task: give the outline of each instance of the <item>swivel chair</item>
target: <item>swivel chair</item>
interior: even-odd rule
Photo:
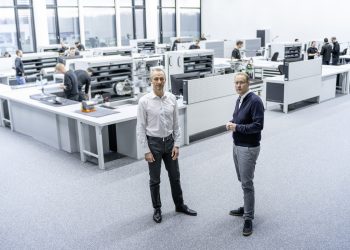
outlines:
[[[279,53],[280,52],[275,52],[272,57],[271,60],[272,61],[277,61]]]

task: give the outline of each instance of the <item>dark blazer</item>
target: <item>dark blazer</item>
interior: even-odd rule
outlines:
[[[331,57],[332,50],[332,46],[328,43],[325,43],[322,47],[320,54],[321,56],[322,54],[322,60],[323,64],[329,64]]]

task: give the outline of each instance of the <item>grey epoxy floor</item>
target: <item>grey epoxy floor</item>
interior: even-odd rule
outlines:
[[[228,211],[242,204],[242,193],[236,178],[232,159],[230,134],[226,133],[181,148],[180,165],[185,202],[199,213],[198,217],[190,217],[175,213],[165,169],[162,173],[161,193],[163,205],[163,223],[155,224],[152,220],[152,210],[148,186],[148,171],[144,161],[135,161],[126,158],[108,164],[109,170],[103,171],[89,163],[81,163],[77,155],[71,155],[46,146],[28,137],[0,128],[0,249],[350,249],[350,96],[343,96],[319,105],[313,105],[293,111],[286,115],[273,108],[266,112],[266,122],[263,134],[262,147],[255,174],[256,200],[256,218],[254,222],[254,234],[248,238],[241,237],[242,219],[229,216]]]

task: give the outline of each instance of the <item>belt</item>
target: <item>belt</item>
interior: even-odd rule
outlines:
[[[173,135],[171,133],[169,136],[165,137],[158,137],[148,136],[147,134],[147,138],[157,140],[164,141],[162,142],[167,141],[169,141],[167,140],[173,139]]]

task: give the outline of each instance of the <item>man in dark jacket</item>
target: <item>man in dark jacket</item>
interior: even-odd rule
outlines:
[[[338,42],[337,41],[336,37],[332,37],[331,40],[333,44],[332,55],[332,65],[337,65],[339,61],[340,51],[340,46]]]
[[[321,50],[320,55],[322,55],[322,64],[325,65],[329,65],[331,57],[332,50],[332,46],[329,44],[328,39],[329,38],[324,38],[324,45],[323,45]]]
[[[232,52],[231,59],[236,59],[240,60],[241,58],[240,50],[243,46],[243,41],[239,40],[236,42],[236,46]]]
[[[240,181],[244,196],[244,206],[238,208],[238,209],[230,211],[230,215],[235,216],[243,216],[244,220],[243,233],[244,236],[248,236],[252,234],[253,230],[253,226],[252,221],[254,217],[255,197],[253,181],[256,162],[260,151],[261,132],[264,125],[264,107],[260,97],[249,91],[249,78],[247,74],[241,72],[236,74],[235,79],[235,88],[239,97],[237,101],[233,115],[233,119],[226,124],[227,130],[231,130],[233,133],[233,157],[238,179]]]
[[[16,80],[18,85],[22,85],[26,83],[26,81],[24,75],[25,75],[23,62],[22,61],[23,52],[21,50],[17,50],[16,53],[15,65],[16,75]]]
[[[198,40],[196,40],[195,44],[192,44],[189,48],[190,50],[195,49],[200,49],[199,43],[201,42]]]
[[[56,66],[56,72],[59,73],[64,74],[64,83],[61,87],[64,91],[66,98],[72,100],[77,101],[79,100],[78,81],[77,77],[74,72],[75,71],[69,70],[67,71],[64,64],[58,63]]]
[[[85,48],[83,44],[82,44],[78,41],[74,43],[76,44],[75,45],[79,52],[80,51],[85,51]]]
[[[79,101],[85,100],[89,99],[87,97],[88,95],[91,82],[91,77],[93,70],[90,68],[89,67],[86,71],[84,70],[76,70],[74,73],[76,74],[78,81],[79,99]],[[82,88],[84,87],[84,92],[82,92]]]

